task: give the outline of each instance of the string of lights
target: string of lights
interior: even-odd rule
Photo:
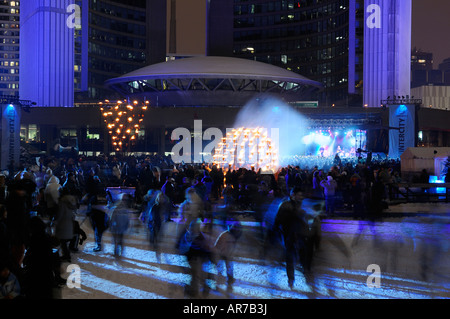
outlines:
[[[120,100],[115,103],[111,103],[108,99],[104,102],[100,102],[100,109],[105,124],[111,137],[112,145],[116,152],[129,152],[134,144],[141,129],[145,113],[149,106],[149,101],[145,100],[142,102],[135,100],[131,103],[126,100]]]

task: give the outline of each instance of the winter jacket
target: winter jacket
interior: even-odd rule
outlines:
[[[336,191],[337,186],[337,182],[329,176],[328,177],[327,179],[320,182],[320,184],[324,189],[324,193],[326,198],[327,197],[334,196]]]
[[[44,195],[46,203],[47,203],[47,207],[50,208],[54,207],[58,205],[59,199],[60,194],[59,193],[61,186],[58,178],[57,177],[52,175],[50,178],[44,191]]]
[[[0,283],[0,300],[3,299],[13,299],[19,296],[21,291],[20,285],[18,280],[14,274],[10,272],[8,278],[7,278],[5,283],[3,284]]]
[[[99,208],[93,207],[89,213],[88,214],[91,224],[92,228],[100,233],[102,233],[109,228],[110,224],[110,219],[108,213],[104,211],[107,208]]]
[[[276,216],[274,226],[275,230],[281,230],[284,239],[285,245],[289,245],[294,244],[299,240],[308,236],[309,234],[309,229],[306,218],[306,213],[301,207],[298,203],[292,200],[287,200],[282,203],[279,208]]]
[[[182,217],[183,221],[188,225],[194,220],[202,216],[204,206],[202,201],[199,196],[195,193],[190,195],[192,197],[189,199],[187,199],[180,205],[179,210],[180,214]]]
[[[124,234],[127,230],[129,226],[129,222],[128,209],[125,205],[121,203],[114,209],[111,216],[110,229],[112,233],[117,235],[122,234]]]
[[[59,206],[57,215],[55,223],[55,236],[62,240],[67,240],[72,239],[74,235],[73,230],[74,229],[73,222],[74,220],[78,202],[76,196],[70,195],[66,195],[59,199]]]

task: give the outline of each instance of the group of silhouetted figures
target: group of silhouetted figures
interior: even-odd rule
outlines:
[[[314,252],[320,245],[320,220],[324,215],[333,216],[338,205],[351,205],[356,218],[376,218],[383,209],[383,199],[390,195],[386,190],[395,183],[397,168],[378,166],[335,166],[327,172],[318,168],[283,167],[278,172],[266,173],[253,169],[220,169],[208,164],[193,165],[185,164],[166,166],[162,169],[151,162],[130,157],[120,163],[103,161],[83,169],[76,163],[61,170],[53,161],[53,170],[41,164],[38,172],[25,168],[11,176],[0,175],[0,234],[1,238],[0,285],[3,298],[55,298],[55,291],[67,282],[61,275],[62,262],[71,262],[71,254],[88,239],[76,219],[80,206],[86,207],[86,215],[93,229],[96,253],[102,250],[102,235],[108,229],[113,236],[115,257],[120,258],[124,248],[124,235],[129,228],[130,211],[141,213],[140,219],[147,227],[151,249],[161,253],[164,223],[171,222],[174,216],[179,217],[180,231],[176,235],[176,249],[188,259],[192,280],[186,289],[188,295],[197,296],[208,291],[203,265],[210,262],[216,265],[223,261],[226,266],[227,282],[230,290],[235,280],[233,273],[233,258],[243,227],[231,212],[238,211],[251,211],[254,218],[259,221],[263,246],[282,244],[285,250],[286,270],[289,286],[293,287],[296,266],[306,275],[310,273]],[[124,196],[113,200],[106,192],[106,187],[111,186],[133,186],[136,192],[134,197]],[[107,166],[115,177],[104,182],[101,171]],[[310,203],[307,209],[301,203],[306,200]],[[104,198],[109,199],[108,203],[100,202]]]

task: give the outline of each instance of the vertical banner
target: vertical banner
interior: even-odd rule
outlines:
[[[15,166],[19,165],[20,155],[20,113],[19,106],[15,106],[11,104],[7,105],[3,104],[2,107],[1,132],[1,169],[8,169],[11,164],[15,165]]]
[[[389,158],[399,158],[408,147],[415,147],[415,105],[390,105],[389,108],[390,117],[389,122],[390,129],[389,134]]]

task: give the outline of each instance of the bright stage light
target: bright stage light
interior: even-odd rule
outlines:
[[[348,157],[355,156],[357,148],[361,147],[362,149],[366,149],[366,131],[362,131],[350,130],[345,132],[336,130],[332,131],[328,129],[326,130],[316,130],[303,137],[301,141],[305,146],[305,155],[311,155],[327,157],[336,155],[337,154],[342,157]]]

